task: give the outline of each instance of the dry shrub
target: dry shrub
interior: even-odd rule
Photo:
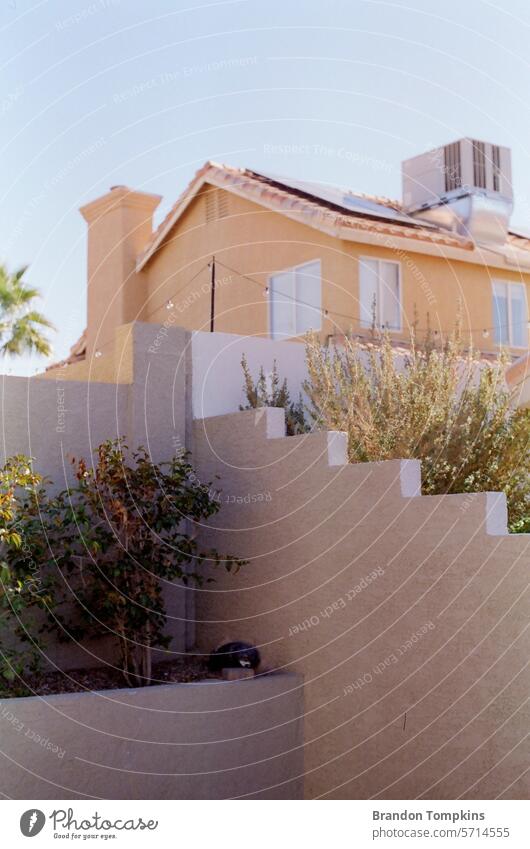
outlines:
[[[274,361],[271,373],[268,378],[262,366],[255,382],[244,354],[241,361],[244,377],[244,391],[247,402],[246,406],[240,406],[240,410],[257,409],[263,407],[276,407],[285,409],[287,435],[296,435],[308,431],[304,415],[304,408],[301,397],[296,403],[291,401],[286,379],[281,380],[279,374],[276,361]]]
[[[460,333],[457,328],[444,346],[435,346],[430,333],[420,345],[411,331],[410,351],[398,358],[387,333],[375,344],[367,344],[353,338],[346,338],[344,348],[322,348],[316,335],[308,336],[306,350],[309,377],[304,388],[309,399],[308,412],[317,427],[347,432],[350,463],[412,457],[421,461],[423,493],[430,494],[494,491],[504,491],[507,497],[511,531],[530,531],[530,470],[529,465],[530,411],[516,408],[504,382],[505,360],[501,355],[494,363],[482,363],[472,350],[464,351]]]

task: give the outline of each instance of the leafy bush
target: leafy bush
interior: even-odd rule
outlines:
[[[263,407],[276,407],[285,409],[286,425],[286,431],[288,435],[295,435],[307,432],[309,428],[305,420],[304,407],[301,396],[296,404],[291,401],[286,378],[281,382],[275,360],[272,372],[268,381],[262,366],[257,381],[254,381],[244,354],[241,361],[244,377],[244,390],[247,401],[247,406],[240,406],[240,410],[256,409]]]
[[[163,583],[179,580],[184,584],[201,582],[200,568],[204,561],[222,562],[229,571],[242,563],[232,556],[221,557],[216,551],[201,551],[194,535],[196,527],[219,509],[219,502],[213,498],[207,485],[200,485],[185,455],[175,456],[169,463],[155,464],[143,448],[130,453],[123,440],[108,440],[99,447],[94,468],[89,467],[84,459],[73,460],[77,484],[55,496],[43,495],[24,505],[24,533],[30,544],[32,558],[52,581],[53,603],[49,608],[52,626],[64,635],[77,638],[110,634],[118,640],[123,674],[128,686],[144,686],[150,684],[153,647],[167,647],[171,639],[164,634],[167,617],[163,594]],[[19,553],[11,550],[11,558],[15,571],[18,566]]]
[[[323,349],[315,335],[308,337],[306,352],[309,377],[304,387],[310,402],[308,410],[317,427],[347,432],[350,463],[399,458],[415,458],[421,460],[423,489],[425,494],[489,491],[504,491],[507,497],[511,531],[530,530],[530,471],[528,462],[530,441],[530,410],[516,409],[504,382],[505,360],[501,357],[493,364],[478,363],[473,351],[464,352],[458,327],[445,346],[435,347],[429,334],[422,345],[416,344],[415,333],[411,332],[410,349],[400,363],[386,332],[378,345],[366,345],[354,339],[346,339],[344,349]]]
[[[21,508],[27,499],[33,499],[42,479],[32,471],[30,459],[22,455],[17,455],[9,460],[0,470],[0,696],[27,695],[23,682],[24,673],[37,669],[39,658],[39,641],[36,635],[36,628],[29,622],[28,611],[44,603],[46,589],[35,569],[35,564],[29,554],[25,537],[22,531],[23,515]],[[15,648],[14,642],[20,642]]]

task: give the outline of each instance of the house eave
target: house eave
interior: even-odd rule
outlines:
[[[197,174],[145,252],[138,257],[136,267],[137,271],[144,269],[188,207],[206,183],[227,191],[236,196],[337,239],[358,244],[367,244],[399,251],[439,257],[487,267],[520,272],[530,270],[530,251],[526,260],[525,251],[518,250],[510,260],[509,245],[504,252],[487,245],[480,245],[451,233],[438,231],[427,238],[409,228],[410,232],[404,233],[404,226],[373,220],[369,218],[353,218],[346,226],[343,216],[335,212],[307,203],[302,210],[299,203],[293,198],[292,208],[279,207],[275,199],[264,197],[258,186],[250,186],[249,179],[242,181],[241,176],[232,175],[216,163],[208,162]]]

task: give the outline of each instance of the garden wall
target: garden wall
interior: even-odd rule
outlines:
[[[293,402],[297,400],[303,384],[307,377],[304,344],[292,343],[226,333],[194,332],[191,341],[193,383],[192,396],[193,418],[203,418],[238,411],[240,404],[247,404],[243,392],[243,374],[241,366],[242,355],[246,357],[251,372],[257,379],[261,366],[268,375],[276,361],[281,379],[286,378]]]
[[[182,447],[191,448],[200,481],[219,481],[221,512],[211,520],[202,541],[250,560],[236,576],[217,568],[216,581],[193,595],[173,586],[167,588],[173,651],[183,651],[197,642],[204,653],[220,642],[236,638],[258,643],[266,666],[303,674],[306,711],[305,754],[306,794],[311,797],[354,798],[524,798],[530,791],[526,770],[528,620],[527,587],[530,546],[526,535],[507,535],[505,497],[494,493],[420,497],[419,464],[414,461],[347,465],[344,435],[320,433],[284,439],[283,411],[267,409],[235,413],[243,399],[240,359],[244,352],[255,374],[261,364],[269,372],[276,357],[280,373],[287,376],[294,397],[303,375],[303,346],[220,334],[189,334],[177,328],[138,323],[120,329],[120,355],[111,368],[100,367],[101,383],[65,382],[65,431],[52,433],[58,410],[58,379],[3,378],[2,412],[5,456],[22,450],[36,457],[36,467],[63,485],[67,452],[87,452],[114,432],[126,435],[131,445],[145,444],[156,461],[166,459]],[[92,646],[51,648],[51,656],[62,666],[90,665],[106,657],[107,640]]]
[[[276,674],[243,681],[205,681],[200,683],[156,686],[150,688],[3,700],[0,704],[0,794],[11,799],[210,799],[245,798],[296,799],[303,795],[303,693],[301,676],[293,674]]]
[[[297,403],[300,393],[304,398],[303,385],[308,377],[305,355],[305,345],[300,342],[277,341],[264,338],[244,336],[227,333],[194,332],[191,337],[192,399],[193,418],[198,419],[235,412],[247,404],[243,389],[242,355],[246,357],[252,375],[256,380],[262,366],[266,375],[270,375],[276,362],[281,381],[286,379],[292,401]],[[398,348],[394,354],[397,371],[404,369],[405,348]],[[479,360],[475,369],[475,379],[478,380],[480,372],[485,366],[485,360]],[[361,358],[369,368],[369,352],[365,350],[360,353]],[[341,342],[339,337],[334,343],[340,349]]]
[[[0,386],[0,432],[2,436],[0,458],[2,462],[15,453],[26,453],[35,458],[35,468],[54,480],[60,488],[66,484],[69,457],[82,455],[89,459],[102,440],[118,435],[125,436],[131,446],[145,445],[155,461],[170,459],[178,446],[185,447],[189,438],[191,419],[191,358],[190,333],[178,328],[162,328],[157,325],[136,323],[120,328],[117,338],[115,367],[110,369],[105,366],[105,358],[96,361],[89,380],[72,379],[77,365],[57,368],[41,376],[29,378],[2,375]]]
[[[189,333],[174,327],[161,334],[159,326],[146,324],[133,324],[120,329],[117,369],[124,381],[119,383],[70,380],[68,368],[55,369],[44,378],[30,378],[3,376],[0,385],[0,430],[1,438],[0,463],[18,452],[33,457],[35,470],[53,481],[56,489],[63,489],[71,480],[71,457],[84,457],[90,462],[101,441],[120,435],[125,436],[130,447],[146,446],[155,461],[169,460],[177,450],[188,447],[191,418],[189,353]],[[71,639],[60,643],[47,636],[45,653],[51,664],[64,668],[92,666],[111,661],[115,654],[115,643],[105,636],[78,644]],[[194,643],[193,612],[188,610],[189,593],[174,583],[165,587],[169,616],[168,632],[173,636],[172,651],[182,652]]]
[[[305,678],[306,732],[305,760],[306,792],[310,798],[526,798],[530,789],[528,782],[528,569],[530,562],[530,536],[506,534],[506,498],[494,493],[421,497],[418,461],[346,464],[346,435],[321,433],[285,438],[282,410],[264,409],[195,421],[194,460],[204,479],[219,475],[223,485],[222,508],[203,539],[223,551],[229,544],[250,561],[236,576],[217,573],[217,582],[195,593],[200,647],[235,638],[256,642],[270,668],[299,671]]]
[[[292,400],[297,401],[308,374],[305,359],[305,345],[299,341],[278,341],[265,338],[218,332],[186,331],[171,324],[160,325],[138,322],[120,327],[116,333],[114,349],[98,358],[73,363],[66,368],[56,368],[33,380],[50,382],[60,380],[129,387],[133,383],[140,389],[148,371],[147,385],[153,398],[153,390],[158,381],[149,373],[155,360],[165,360],[172,365],[164,380],[158,383],[177,404],[181,379],[185,379],[190,406],[190,415],[195,419],[236,412],[246,401],[243,389],[242,355],[246,357],[252,374],[256,379],[262,366],[266,375],[271,374],[275,361],[281,378],[287,380]],[[403,347],[395,351],[397,369],[401,368],[405,355]],[[146,396],[138,409],[149,408],[150,402]],[[477,364],[477,375],[485,363],[484,359]],[[184,436],[176,426],[177,436],[184,442]],[[361,353],[368,365],[369,357],[366,351]],[[341,338],[337,337],[334,342],[340,349]],[[147,437],[147,429],[140,427],[140,431]]]
[[[71,457],[93,458],[97,446],[106,439],[120,435],[126,437],[129,446],[145,445],[155,461],[167,460],[178,451],[191,448],[191,418],[236,411],[244,401],[241,356],[245,353],[253,373],[257,374],[261,365],[269,372],[276,359],[281,375],[287,377],[295,398],[306,375],[303,345],[289,344],[228,334],[191,333],[180,328],[146,323],[135,323],[118,328],[112,356],[104,355],[91,361],[54,369],[39,377],[32,378],[3,376],[0,386],[0,431],[2,438],[0,462],[19,452],[33,457],[35,469],[53,481],[56,489],[63,489],[71,480]],[[107,638],[96,638],[79,645],[70,639],[60,643],[48,637],[46,655],[51,664],[64,669],[110,662],[115,656],[115,645]],[[195,643],[195,619],[190,594],[177,585],[169,585],[165,588],[173,651],[180,652],[190,648]]]

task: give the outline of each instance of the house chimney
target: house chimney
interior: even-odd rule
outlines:
[[[468,138],[465,138],[402,162],[403,202],[405,210],[412,216],[429,222],[459,234],[480,244],[505,244],[513,205],[513,193],[511,179],[511,153],[509,148]]]
[[[116,328],[123,324],[141,319],[146,297],[146,281],[143,273],[136,273],[136,260],[152,234],[152,221],[154,212],[161,200],[161,196],[132,190],[124,186],[114,186],[108,193],[81,207],[80,211],[88,226],[87,357],[91,357],[97,350],[105,353],[111,349]]]

